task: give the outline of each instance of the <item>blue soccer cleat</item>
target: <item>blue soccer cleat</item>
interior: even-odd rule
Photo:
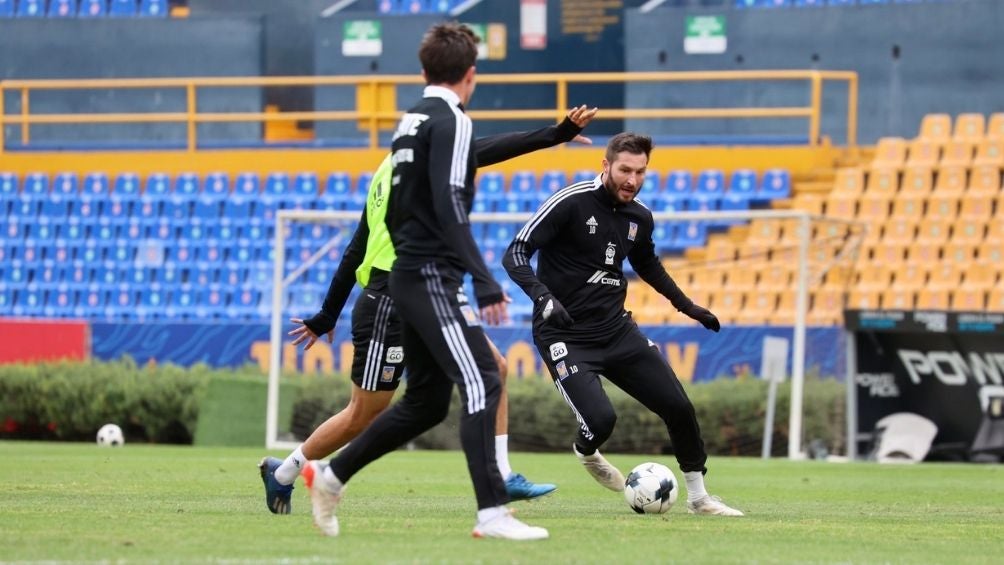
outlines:
[[[529,481],[521,474],[513,472],[509,477],[505,483],[507,493],[512,500],[528,500],[546,495],[556,490],[556,485],[545,483],[536,484]]]
[[[293,490],[293,485],[284,485],[278,482],[275,477],[275,471],[283,462],[275,457],[264,457],[259,464],[260,473],[265,487],[266,501],[266,505],[271,512],[277,514],[289,514],[291,511],[291,494]]]

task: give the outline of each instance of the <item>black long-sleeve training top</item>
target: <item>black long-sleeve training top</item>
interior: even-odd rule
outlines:
[[[609,337],[610,331],[623,322],[627,314],[623,307],[628,287],[621,268],[626,257],[640,277],[669,300],[680,311],[693,304],[668,274],[657,256],[652,238],[654,223],[651,211],[637,199],[624,205],[615,201],[604,187],[600,176],[592,180],[573,184],[550,196],[516,235],[504,254],[502,262],[509,275],[536,304],[538,298],[548,293],[556,297],[575,321],[568,329],[554,328],[535,316],[534,331],[543,341],[556,338],[589,340]],[[538,267],[536,275],[530,264],[530,257],[539,250]]]
[[[487,166],[538,150],[570,141],[583,130],[566,117],[561,123],[530,131],[506,133],[483,137],[475,140],[474,147],[477,165]],[[333,327],[345,304],[356,281],[356,270],[361,264],[366,253],[369,231],[366,210],[361,213],[360,223],[343,253],[342,258],[331,282],[318,317],[323,317],[319,325],[308,320],[308,326],[319,335],[326,333]],[[382,292],[386,291],[386,274],[374,269],[369,286]],[[317,333],[321,328],[326,331]]]
[[[474,179],[481,151],[472,151],[472,125],[457,95],[449,89],[437,86],[427,86],[421,101],[403,116],[394,135],[392,150],[394,170],[390,200],[386,220],[397,256],[393,269],[416,270],[432,262],[463,272],[471,273],[478,305],[482,307],[502,301],[502,289],[487,268],[471,232],[468,218],[475,194]],[[500,141],[482,147],[486,162],[519,154],[516,150]],[[536,147],[545,147],[552,144],[542,142]]]

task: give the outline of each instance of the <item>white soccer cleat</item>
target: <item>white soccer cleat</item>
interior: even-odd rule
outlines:
[[[311,497],[313,519],[315,524],[325,535],[333,537],[339,535],[339,524],[335,512],[341,498],[344,487],[334,488],[326,481],[322,472],[329,466],[325,462],[311,461],[303,467],[302,475]]]
[[[493,519],[483,522],[479,522],[472,531],[472,536],[476,538],[494,538],[523,541],[547,539],[550,533],[544,528],[531,526],[524,523],[512,516],[513,511],[509,510]]]
[[[692,514],[713,515],[717,516],[740,517],[744,516],[744,512],[730,507],[721,501],[720,497],[709,495],[703,497],[692,502],[688,500],[687,505],[688,513]]]
[[[593,454],[587,456],[580,454],[573,443],[573,451],[580,462],[591,476],[601,485],[615,492],[623,492],[625,485],[625,479],[621,472],[611,464],[597,451]]]

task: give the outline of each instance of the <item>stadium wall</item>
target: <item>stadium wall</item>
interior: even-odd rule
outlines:
[[[655,71],[796,69],[847,70],[858,72],[860,81],[859,142],[870,145],[883,136],[914,137],[923,116],[929,113],[997,112],[1004,110],[1004,59],[1001,55],[1000,31],[1004,26],[1004,3],[997,0],[973,0],[966,2],[845,6],[826,6],[799,9],[737,10],[726,8],[660,8],[645,14],[636,9],[626,12],[625,63],[626,71]],[[805,84],[767,85],[763,83],[724,89],[719,85],[683,85],[672,88],[636,84],[627,86],[626,103],[631,107],[764,106],[806,105],[810,96]],[[712,131],[727,135],[804,135],[804,120],[735,120],[703,121],[679,120],[659,123],[628,123],[628,127],[663,135],[687,136]],[[727,48],[722,54],[686,54],[684,45],[687,17],[700,15],[724,17]],[[823,134],[842,144],[845,138],[846,87],[824,90]]]
[[[257,18],[226,17],[185,20],[129,19],[82,19],[0,20],[0,79],[124,78],[211,76],[257,76],[262,74],[262,22]],[[76,90],[34,91],[29,102],[32,113],[184,112],[186,105],[185,89],[146,89],[142,90]],[[73,148],[78,140],[108,140],[129,148],[182,146],[186,140],[186,124],[34,125],[30,130],[32,148]],[[242,111],[258,112],[263,108],[261,88],[207,89],[200,94],[196,104],[201,111],[233,112]],[[263,128],[257,123],[199,124],[199,138],[211,145],[213,140],[260,142]],[[16,148],[23,138],[19,126],[5,125],[3,134],[7,148]],[[3,103],[7,113],[20,114],[22,103],[20,92],[6,92]]]

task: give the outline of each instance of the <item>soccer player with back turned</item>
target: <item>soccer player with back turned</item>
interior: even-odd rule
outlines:
[[[471,149],[472,123],[463,110],[475,88],[476,36],[465,26],[447,22],[433,26],[423,39],[418,54],[427,84],[423,98],[401,118],[392,143],[393,175],[391,196],[386,220],[397,257],[390,272],[389,291],[400,316],[408,377],[404,396],[327,464],[312,461],[302,472],[311,495],[315,524],[327,535],[337,535],[339,528],[335,512],[347,482],[366,465],[440,423],[448,412],[453,385],[459,386],[461,400],[460,437],[475,492],[478,511],[473,536],[523,540],[546,539],[547,529],[529,526],[513,517],[505,505],[510,500],[496,462],[494,440],[495,418],[501,387],[498,371],[480,321],[495,325],[507,320],[507,298],[486,267],[472,235],[468,215],[473,204],[476,155]],[[472,275],[480,316],[461,289],[465,272]]]
[[[652,236],[654,224],[652,214],[636,197],[643,183],[652,147],[651,138],[624,132],[609,140],[601,174],[592,180],[573,184],[552,195],[517,234],[503,256],[503,264],[512,279],[534,300],[533,338],[557,388],[579,421],[579,432],[572,448],[585,469],[602,485],[614,491],[624,490],[624,476],[597,451],[611,435],[617,417],[600,381],[601,374],[665,421],[688,490],[687,508],[691,513],[730,516],[744,515],[706,492],[703,479],[707,457],[693,406],[669,364],[652,341],[645,337],[624,307],[627,285],[621,265],[626,257],[640,277],[671,302],[674,307],[712,331],[720,331],[719,321],[710,311],[692,302],[668,275],[655,252]],[[539,251],[537,273],[530,266],[530,256]]]

